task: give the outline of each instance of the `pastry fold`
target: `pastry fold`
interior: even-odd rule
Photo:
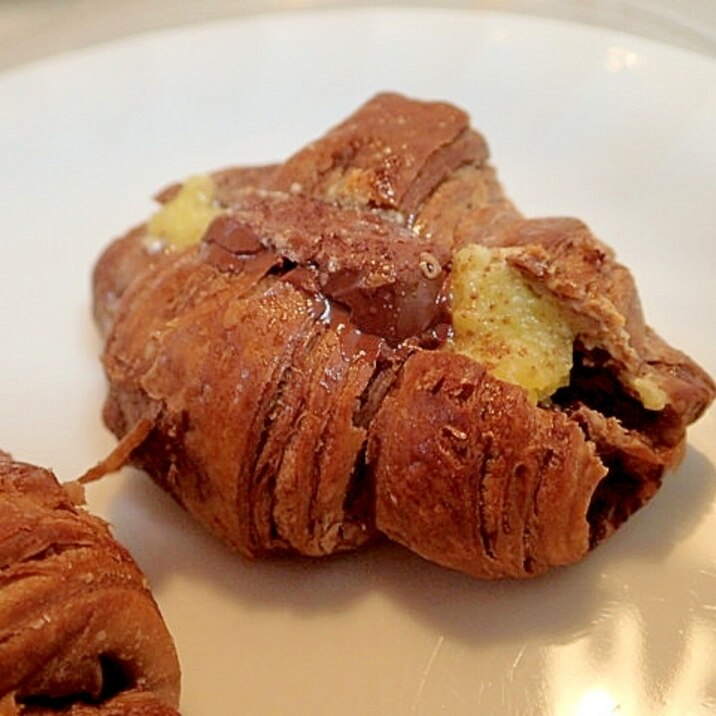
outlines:
[[[144,577],[127,551],[115,541],[105,523],[72,503],[70,490],[60,485],[50,471],[19,462],[0,452],[0,714],[132,714],[151,716],[177,713],[180,673],[174,645]]]
[[[94,312],[106,339],[103,362],[110,386],[103,418],[121,440],[143,421],[152,423],[143,438],[125,450],[129,462],[144,469],[220,539],[249,557],[279,551],[316,556],[357,548],[382,533],[435,562],[482,577],[528,577],[580,559],[656,493],[665,472],[676,465],[684,449],[687,428],[714,400],[714,382],[692,359],[666,344],[645,322],[631,274],[579,219],[525,219],[502,191],[484,139],[461,110],[443,102],[422,102],[384,93],[282,164],[221,170],[211,175],[213,218],[192,246],[178,248],[152,234],[152,221],[115,240],[100,257],[94,272]],[[535,403],[524,388],[496,376],[485,363],[454,349],[455,258],[474,246],[493,252],[534,296],[555,306],[573,335],[568,381]],[[168,207],[183,190],[175,184],[157,196]]]

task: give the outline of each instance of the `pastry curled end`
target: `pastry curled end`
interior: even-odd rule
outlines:
[[[114,540],[106,524],[75,505],[50,471],[15,461],[0,452],[0,714],[97,714],[176,715],[179,697],[180,669],[174,645],[144,577],[127,551]]]
[[[579,428],[562,414],[535,407],[522,389],[492,377],[483,366],[458,354],[420,352],[408,358],[397,386],[384,401],[372,425],[368,457],[374,468],[376,487],[376,524],[381,531],[429,560],[482,578],[534,576],[552,567],[579,561],[590,548],[590,528],[587,518],[591,498],[606,469]]]

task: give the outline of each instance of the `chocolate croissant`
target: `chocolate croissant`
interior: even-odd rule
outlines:
[[[106,524],[73,503],[69,490],[59,484],[51,472],[12,459],[0,451],[0,714],[40,714],[168,716],[177,713],[180,673],[174,645],[143,576],[127,551],[113,539]]]
[[[103,418],[120,440],[112,467],[128,462],[145,470],[221,540],[248,557],[282,551],[317,556],[356,548],[383,534],[435,562],[480,577],[529,577],[581,559],[653,496],[684,450],[686,429],[713,401],[715,384],[690,358],[669,346],[645,324],[632,275],[580,220],[566,218],[526,219],[503,194],[482,136],[470,128],[466,113],[448,104],[383,94],[280,165],[222,170],[171,186],[158,196],[161,207],[151,219],[109,245],[94,271],[94,312],[106,339],[102,362],[110,385]]]

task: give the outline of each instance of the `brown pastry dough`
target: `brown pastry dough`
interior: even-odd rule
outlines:
[[[180,673],[174,645],[144,578],[127,551],[113,539],[106,524],[73,504],[67,491],[49,471],[11,460],[7,454],[0,452],[0,714],[40,714],[169,716],[177,713]]]
[[[714,397],[714,383],[692,360],[664,343],[645,323],[631,275],[578,219],[524,219],[500,189],[483,137],[470,128],[467,114],[450,105],[385,94],[375,97],[335,129],[279,165],[221,170],[213,175],[215,216],[197,244],[180,250],[153,245],[147,224],[138,227],[106,249],[94,273],[95,316],[107,337],[103,360],[109,383],[104,419],[119,438],[122,458],[142,468],[222,540],[248,556],[284,551],[316,556],[359,547],[381,532],[433,561],[482,577],[527,577],[579,560],[652,496],[683,451],[686,427],[700,416]],[[535,403],[523,387],[499,378],[478,360],[451,349],[454,263],[460,249],[477,245],[496,251],[534,295],[556,307],[573,334],[573,364],[566,383]],[[160,202],[172,202],[182,187],[175,185],[159,195]]]

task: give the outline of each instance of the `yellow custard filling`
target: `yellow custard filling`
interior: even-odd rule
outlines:
[[[575,335],[558,302],[548,295],[538,295],[518,271],[508,265],[506,257],[511,249],[491,249],[477,244],[461,249],[454,257],[451,284],[451,302],[454,332],[448,347],[484,365],[491,374],[500,379],[524,387],[534,404],[548,397],[559,388],[568,384],[572,360],[572,348]]]
[[[197,175],[186,180],[176,195],[159,209],[150,219],[147,225],[148,234],[175,249],[181,250],[199,242],[211,221],[222,211],[215,203],[215,187],[212,178],[207,175]]]
[[[664,390],[654,381],[647,377],[637,377],[632,380],[631,385],[638,395],[641,402],[646,409],[657,411],[664,409],[668,403],[668,396]]]

